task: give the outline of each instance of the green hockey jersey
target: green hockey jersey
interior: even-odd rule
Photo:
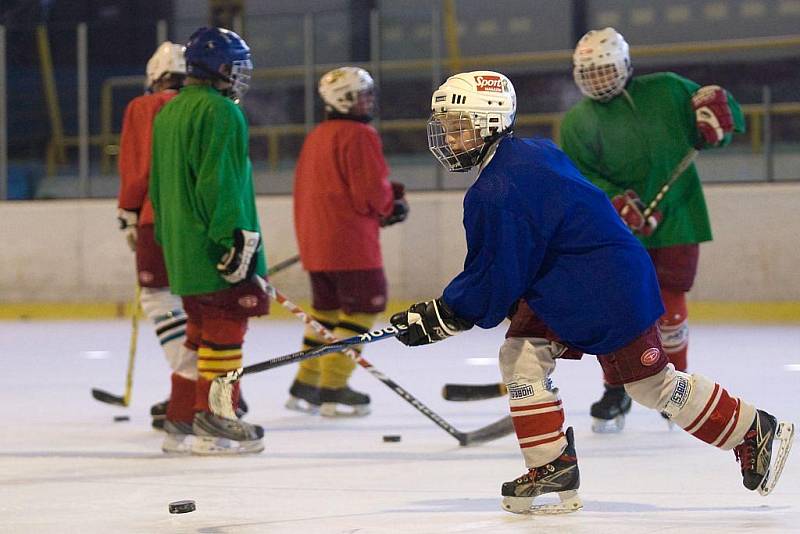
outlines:
[[[222,255],[233,245],[233,233],[236,228],[260,232],[253,187],[251,163],[248,154],[248,129],[244,115],[237,105],[208,85],[190,85],[183,88],[178,95],[162,108],[154,121],[152,160],[149,191],[155,214],[155,236],[163,249],[171,291],[178,295],[193,295],[213,292],[231,286],[217,273],[216,266]],[[266,263],[262,248],[257,257],[257,274],[265,275]]]
[[[673,73],[656,73],[633,77],[622,94],[605,103],[585,98],[567,112],[561,126],[561,146],[585,176],[612,197],[629,189],[634,190],[646,205],[653,200],[687,152],[702,141],[696,127],[691,95],[701,86]],[[653,235],[639,238],[647,248],[653,248],[710,241],[712,237],[707,208],[696,168],[693,163],[674,183],[657,207],[664,217]],[[729,94],[728,101],[732,112],[735,132],[744,132],[744,117],[738,104]],[[730,133],[722,144],[730,143]]]

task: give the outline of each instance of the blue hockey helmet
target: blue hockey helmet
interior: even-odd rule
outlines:
[[[227,81],[233,85],[226,93],[235,100],[240,99],[249,87],[248,83],[253,66],[252,65],[250,49],[244,40],[234,32],[223,28],[213,27],[202,27],[194,32],[190,37],[185,50],[186,67],[188,76],[201,79]],[[230,74],[226,73],[222,66],[229,66]]]

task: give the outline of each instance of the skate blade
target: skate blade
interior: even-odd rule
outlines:
[[[319,405],[314,405],[303,399],[295,397],[291,397],[285,402],[285,407],[290,410],[313,415],[317,414],[319,411]]]
[[[191,453],[192,447],[193,436],[185,434],[173,434],[167,433],[162,443],[162,450],[165,454],[174,455],[187,455]]]
[[[534,497],[504,497],[502,503],[502,508],[507,511],[518,514],[535,515],[555,515],[575,512],[579,510],[583,507],[582,502],[576,490],[570,490],[568,491],[558,492],[560,503],[550,504],[533,504]]]
[[[775,434],[774,439],[779,441],[779,445],[773,456],[773,460],[762,482],[758,488],[759,495],[767,496],[775,487],[780,477],[791,448],[794,437],[794,424],[781,421],[778,426]]]
[[[263,440],[259,439],[255,440],[239,441],[235,441],[225,438],[206,436],[196,436],[191,448],[191,454],[201,456],[226,456],[242,454],[253,454],[258,453],[264,450]]]
[[[593,432],[602,434],[619,433],[624,429],[625,423],[625,415],[620,415],[615,418],[608,420],[593,418],[592,426],[591,428]]]
[[[340,407],[345,406],[335,403],[323,403],[319,409],[319,414],[324,417],[339,418],[344,418],[363,417],[369,415],[371,411],[369,405],[360,405],[346,406],[351,409],[350,411],[341,409]]]

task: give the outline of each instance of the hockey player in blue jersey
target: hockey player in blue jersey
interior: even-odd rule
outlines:
[[[656,274],[646,251],[626,227],[604,193],[584,178],[568,158],[550,140],[517,138],[512,135],[517,100],[511,80],[498,72],[480,71],[452,75],[432,96],[432,115],[428,125],[429,149],[451,173],[478,167],[479,175],[465,195],[463,222],[466,231],[467,253],[463,271],[448,284],[440,298],[415,304],[390,319],[394,325],[406,328],[397,338],[409,347],[436,342],[472,327],[494,328],[508,315],[512,321],[499,354],[501,372],[508,389],[510,409],[527,472],[502,486],[503,508],[514,513],[550,513],[580,510],[578,465],[572,428],[564,428],[564,409],[550,377],[558,358],[579,359],[584,352],[597,355],[608,379],[615,385],[622,385],[634,400],[663,414],[695,437],[724,450],[734,450],[741,467],[744,485],[765,495],[775,486],[789,450],[794,427],[736,397],[707,377],[675,371],[664,353],[656,324],[663,311]],[[545,493],[557,493],[561,503],[554,505],[533,504],[534,498]],[[773,439],[779,440],[773,452]]]

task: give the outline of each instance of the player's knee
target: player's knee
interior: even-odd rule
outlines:
[[[146,316],[156,324],[162,317],[172,314],[177,314],[184,315],[180,297],[172,294],[168,288],[155,288],[141,287],[141,306]]]
[[[499,358],[500,368],[503,379],[506,384],[517,383],[534,382],[550,376],[555,367],[554,355],[551,342],[543,338],[531,338],[511,337],[506,339],[500,349]]]
[[[656,375],[637,381],[624,384],[626,391],[634,401],[648,408],[671,414],[676,413],[685,403],[685,399],[691,389],[692,375],[675,370],[674,366],[669,364]]]

